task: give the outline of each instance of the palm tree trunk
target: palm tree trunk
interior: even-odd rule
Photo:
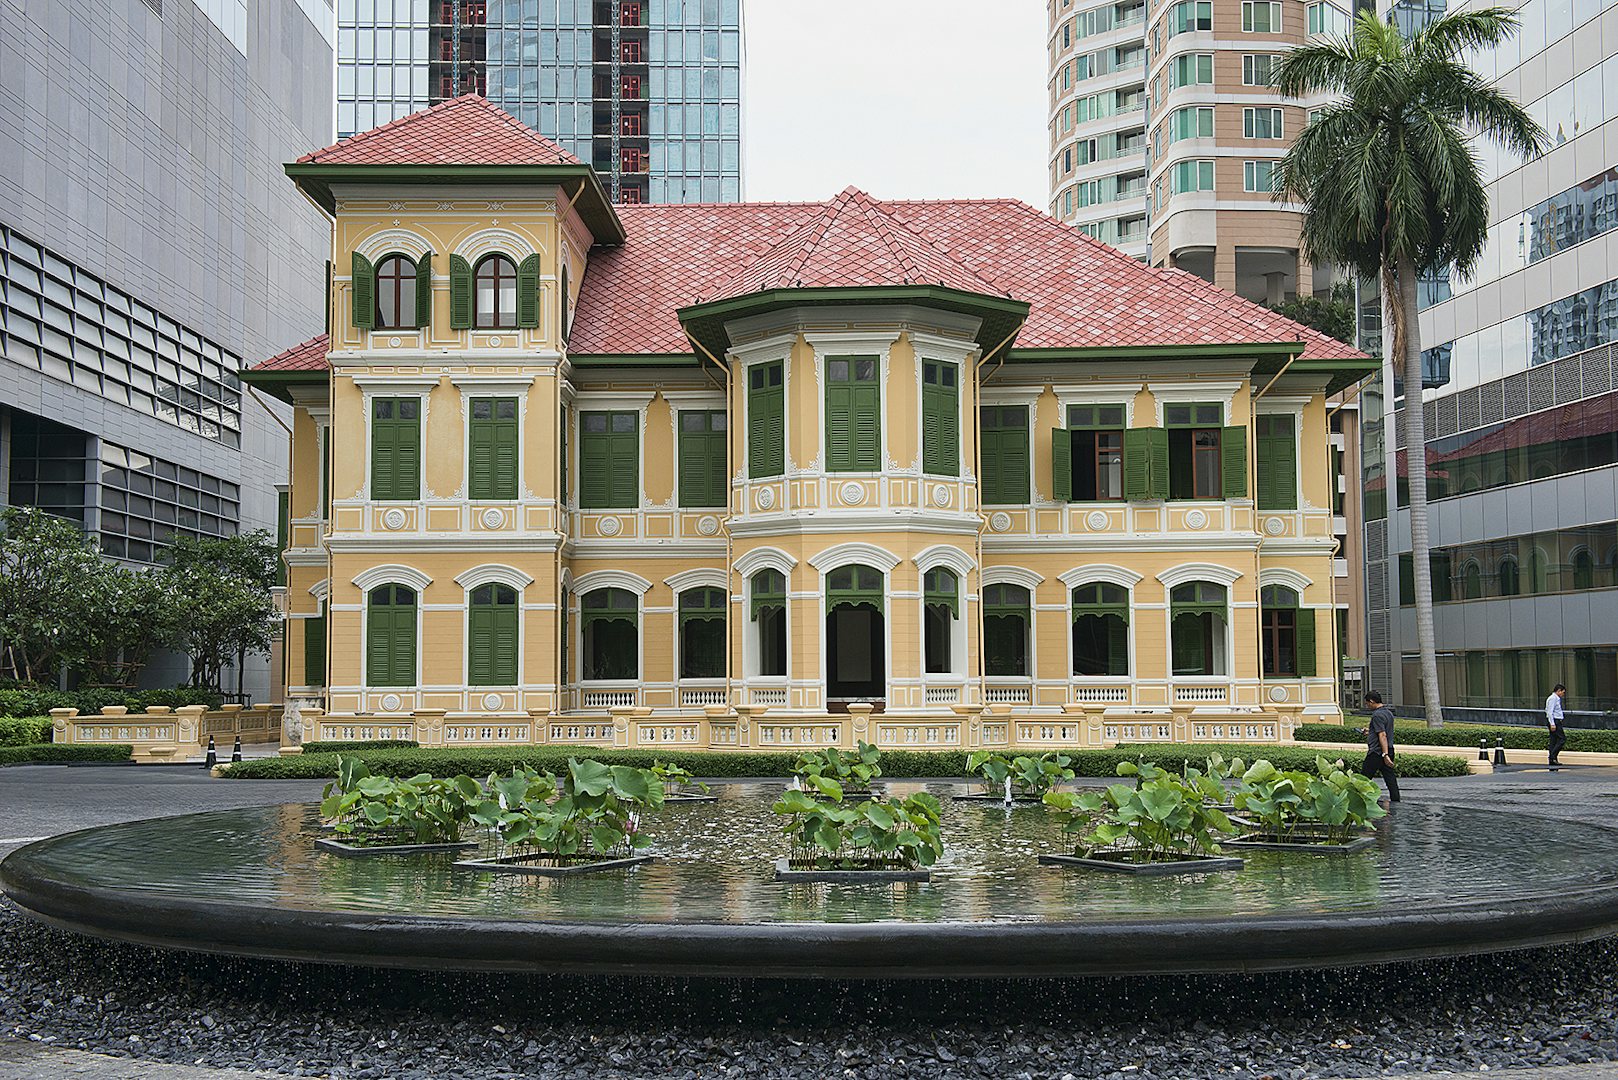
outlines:
[[[1425,450],[1425,426],[1422,399],[1422,368],[1418,316],[1417,271],[1412,259],[1406,256],[1397,258],[1391,276],[1384,270],[1384,288],[1393,325],[1394,356],[1402,362],[1405,405],[1403,412],[1403,440],[1406,453],[1416,621],[1424,711],[1429,728],[1442,727],[1443,717],[1435,651]]]

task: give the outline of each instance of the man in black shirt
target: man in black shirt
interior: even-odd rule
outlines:
[[[1385,705],[1379,692],[1373,691],[1366,694],[1366,702],[1374,707],[1367,730],[1367,753],[1362,766],[1362,774],[1368,777],[1374,777],[1379,773],[1387,786],[1389,803],[1397,803],[1400,798],[1394,762],[1394,715],[1391,709]]]

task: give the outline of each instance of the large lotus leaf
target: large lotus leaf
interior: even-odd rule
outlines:
[[[613,791],[621,798],[635,802],[641,802],[649,799],[655,777],[649,771],[624,765],[615,765],[610,767]]]
[[[374,825],[380,825],[388,821],[392,815],[388,807],[379,803],[366,803],[363,812],[366,818]]]
[[[828,819],[822,818],[815,823],[813,838],[816,845],[828,851],[838,850],[843,845],[843,835],[836,823]]]
[[[1158,784],[1152,784],[1143,787],[1140,792],[1140,801],[1147,815],[1156,821],[1165,821],[1178,809],[1182,806],[1184,799],[1183,793],[1173,786]]]
[[[1264,758],[1254,762],[1241,777],[1244,783],[1255,785],[1273,781],[1278,775],[1278,771],[1272,763]]]
[[[608,854],[623,843],[626,837],[624,832],[608,824],[598,823],[590,828],[590,839],[595,851],[601,854]]]
[[[881,829],[890,830],[895,827],[895,817],[889,808],[880,803],[872,801],[862,805],[861,810],[865,818],[871,823]]]
[[[1116,768],[1116,775],[1123,776],[1135,776],[1139,774],[1140,770],[1140,766],[1134,762],[1125,761],[1118,764]]]
[[[581,761],[577,759],[569,759],[568,768],[574,792],[592,796],[599,796],[607,792],[612,783],[611,769],[602,763],[589,759]]]
[[[817,803],[805,792],[795,789],[787,789],[772,807],[774,813],[784,815],[793,815],[807,813],[816,809]]]
[[[824,795],[836,801],[841,802],[844,796],[844,790],[841,784],[832,777],[819,775],[812,775],[807,778],[809,785]]]
[[[906,804],[925,809],[935,822],[941,812],[941,805],[937,797],[928,792],[920,791],[907,797]]]

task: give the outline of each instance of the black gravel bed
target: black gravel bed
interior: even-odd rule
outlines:
[[[617,1078],[921,1077],[1182,1080],[1229,1077],[1282,1080],[1542,1066],[1618,1059],[1618,942],[1395,967],[1262,975],[975,983],[854,983],[437,975],[176,954],[94,940],[43,926],[0,902],[0,1035],[140,1059],[340,1078],[483,1080],[496,1077]]]

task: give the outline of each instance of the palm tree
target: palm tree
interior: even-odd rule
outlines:
[[[1408,38],[1367,10],[1356,18],[1348,35],[1306,44],[1286,54],[1274,78],[1280,93],[1291,98],[1324,93],[1337,99],[1315,114],[1277,168],[1277,191],[1290,192],[1307,207],[1300,240],[1307,257],[1352,268],[1363,277],[1379,276],[1392,330],[1393,355],[1401,362],[1407,406],[1403,409],[1418,637],[1424,705],[1429,726],[1442,726],[1442,711],[1434,645],[1417,296],[1418,275],[1452,266],[1464,276],[1478,263],[1486,241],[1488,201],[1468,137],[1485,136],[1524,158],[1536,156],[1547,146],[1545,133],[1518,104],[1467,67],[1460,57],[1465,49],[1493,46],[1516,32],[1517,20],[1508,8],[1493,8],[1445,15]]]

